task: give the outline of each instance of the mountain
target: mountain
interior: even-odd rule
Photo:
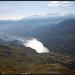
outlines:
[[[15,21],[11,23],[11,21],[9,24],[9,22],[5,24],[4,25],[2,21],[1,27],[3,27],[3,28],[0,32],[3,32],[0,34],[0,72],[1,74],[16,73],[34,73],[34,74],[38,72],[39,73],[45,72],[46,73],[53,73],[61,75],[63,72],[63,74],[66,73],[68,75],[72,75],[72,73],[75,74],[75,46],[74,48],[75,40],[75,23],[75,19],[70,18],[68,19],[65,18],[61,19],[60,18],[58,19],[56,18],[54,22],[56,21],[58,23],[53,23],[45,24],[52,21],[50,18],[38,19],[39,21],[38,20],[37,22],[37,18],[33,20],[32,21],[29,17],[27,20],[23,19],[24,20]],[[38,40],[40,41],[48,48],[50,52],[48,53],[37,53],[35,50],[28,47],[25,47],[20,40],[22,40],[21,37],[28,37],[26,36],[33,37]],[[25,23],[30,23],[29,27],[26,27],[27,24]],[[35,24],[39,25],[38,24],[38,22],[40,22],[41,25],[37,26]],[[18,36],[15,35],[24,35],[19,37]],[[7,35],[9,34],[15,34],[13,35]],[[4,33],[8,33],[7,34],[3,34],[4,31]],[[27,29],[26,31],[24,30]],[[30,26],[31,24],[31,28]],[[54,21],[54,18],[53,19]]]
[[[36,53],[36,51],[30,48],[26,47],[21,44],[18,44],[19,41],[15,40],[12,41],[8,43],[3,44],[5,43],[0,43],[0,62],[1,60],[0,65],[0,72],[1,74],[16,73],[30,73],[28,72],[33,73],[37,73],[39,70],[39,73],[45,72],[49,73],[48,72],[52,73],[50,72],[53,71],[53,73],[58,73],[58,74],[62,72],[64,73],[68,73],[66,72],[70,73],[73,71],[69,69],[71,68],[70,67],[68,68],[63,65],[64,63],[65,65],[68,64],[66,65],[70,64],[73,59],[72,58],[70,55],[64,55],[56,53],[50,51],[50,53],[48,54],[45,53],[41,54]],[[41,69],[43,70],[40,70]]]
[[[43,16],[33,16],[23,19],[19,20],[15,20],[11,21],[12,20],[2,21],[1,19],[0,24],[0,33],[3,33],[17,35],[22,35],[22,36],[26,34],[28,32],[29,32],[34,29],[39,27],[49,25],[50,23],[51,26],[56,24],[60,22],[64,19],[66,19],[64,17],[56,16],[57,17]],[[9,31],[10,31],[10,32],[9,33]]]
[[[26,73],[30,72],[34,73],[36,72],[37,74],[38,69],[40,69],[40,65],[42,69],[42,70],[39,70],[39,74],[40,73],[45,71],[46,72],[53,71],[53,73],[57,73],[55,72],[59,73],[63,72],[64,73],[69,71],[70,72],[71,72],[70,67],[71,69],[71,66],[67,67],[66,65],[70,65],[68,64],[72,65],[71,62],[71,60],[72,62],[74,57],[71,57],[71,56],[67,54],[68,55],[63,54],[56,52],[58,53],[52,52],[50,49],[50,53],[37,53],[35,50],[28,47],[25,47],[18,39],[18,38],[14,37],[14,36],[10,37],[12,35],[8,35],[6,38],[4,34],[1,35],[4,37],[0,37],[0,62],[1,60],[0,65],[1,69],[0,67],[0,71],[2,74],[9,73],[23,73],[27,72]],[[61,69],[60,71],[57,69]],[[13,39],[12,39],[13,37],[15,38]],[[73,65],[72,69],[74,67]],[[11,40],[10,39],[11,37]]]
[[[32,36],[39,39],[40,41],[44,43],[44,45],[50,49],[52,49],[57,52],[57,51],[63,53],[68,53],[74,55],[75,53],[74,48],[75,50],[74,44],[75,44],[74,40],[75,42],[75,32],[74,34],[75,30],[75,19],[70,18],[68,19],[67,19],[57,24],[52,27],[51,27],[48,25],[45,27],[38,28],[32,31],[33,33],[30,35]]]

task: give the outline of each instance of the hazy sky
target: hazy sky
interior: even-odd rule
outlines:
[[[59,15],[63,16],[65,14],[75,14],[75,1],[0,1],[0,19],[19,19],[25,17],[27,17],[33,15],[38,15],[45,16],[49,14],[54,15]]]

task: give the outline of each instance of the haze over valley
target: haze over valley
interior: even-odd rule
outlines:
[[[0,45],[0,73],[3,74],[12,74],[10,73],[16,74],[29,73],[36,74],[34,73],[41,74],[39,73],[46,74],[57,74],[62,75],[60,74],[67,75],[74,75],[75,73],[75,34],[75,6],[75,2],[73,1],[35,1],[37,2],[33,1],[25,1],[21,2],[17,1],[11,1],[5,2],[7,1],[1,1],[0,6]],[[15,11],[12,10],[14,9]]]

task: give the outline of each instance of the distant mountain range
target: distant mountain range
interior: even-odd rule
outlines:
[[[48,25],[52,26],[62,21],[63,20],[68,18],[68,17],[54,16],[56,17],[46,16],[33,16],[31,17],[19,20],[6,20],[8,21],[4,20],[0,20],[0,33],[12,34],[15,35],[13,34],[18,35],[22,35],[22,36],[26,34],[28,32],[34,29],[39,27]]]

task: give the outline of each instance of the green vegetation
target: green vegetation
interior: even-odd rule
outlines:
[[[35,52],[34,54],[33,52],[35,51],[30,52],[32,49],[21,46],[13,46],[9,44],[4,44],[6,45],[0,44],[0,73],[4,74],[9,73],[30,73],[28,72],[35,73],[57,73],[59,74],[64,73],[62,74],[67,73],[71,73],[75,72],[75,69],[71,69],[69,66],[69,68],[65,66],[71,64],[74,59],[73,57],[67,54],[64,54],[64,55],[57,52],[57,54],[55,51],[55,53],[51,51],[49,54],[43,53],[45,54],[39,54]]]

